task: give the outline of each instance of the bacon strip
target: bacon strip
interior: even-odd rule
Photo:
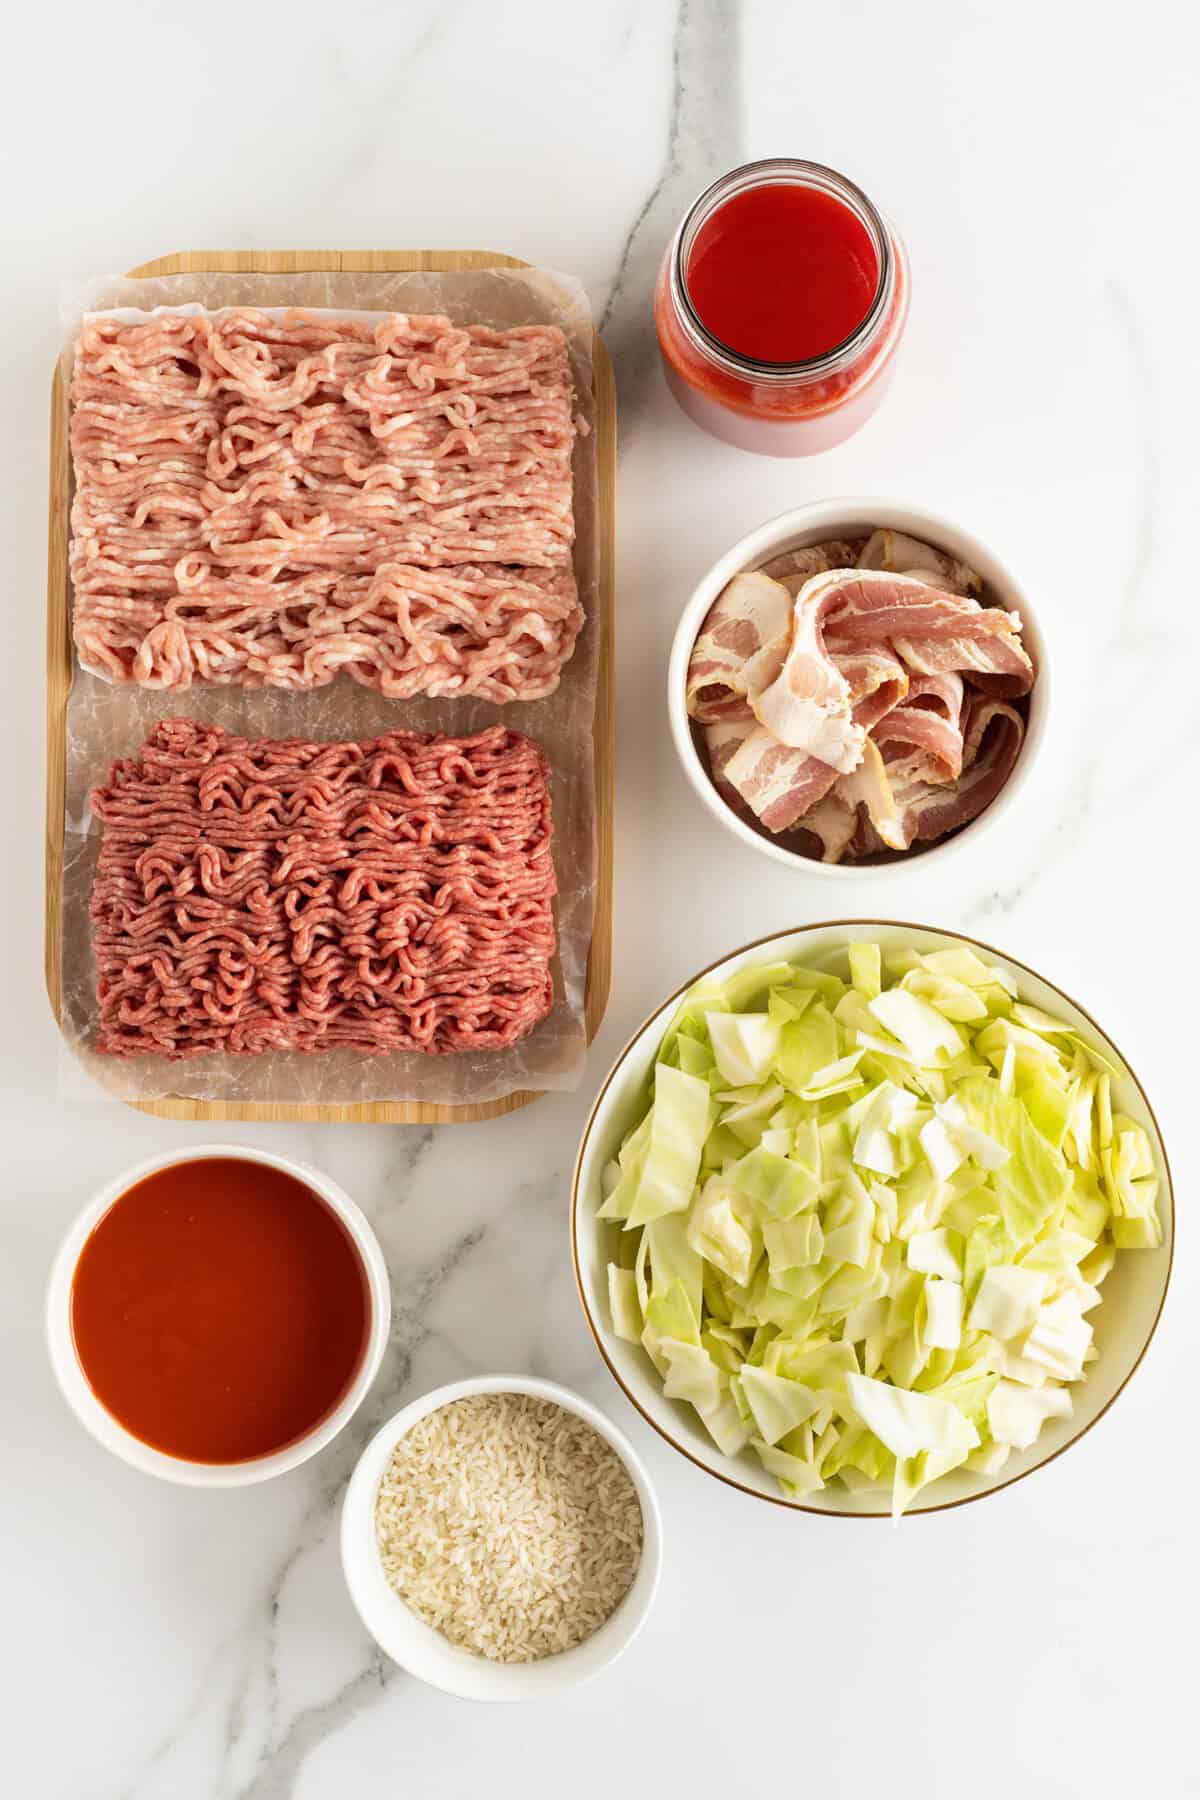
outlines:
[[[758,571],[736,575],[723,591],[707,615],[689,661],[686,698],[689,714],[703,725],[726,719],[751,717],[750,697],[775,677],[786,653],[792,618],[792,598],[785,586]]]
[[[962,770],[964,749],[962,732],[963,684],[961,676],[954,672],[939,676],[919,675],[911,681],[904,705],[898,705],[882,717],[873,734],[887,759],[905,753],[893,747],[902,746],[914,752],[913,764],[924,780],[942,784],[957,780]]]
[[[736,575],[708,611],[690,657],[687,684],[688,713],[701,724],[720,719],[752,716],[749,700],[773,681],[781,668],[791,634],[794,597],[812,576],[832,569],[853,566],[862,541],[833,540],[780,554],[761,569]]]
[[[900,769],[889,768],[889,779],[899,819],[899,848],[907,849],[914,841],[931,842],[973,820],[994,799],[1009,778],[1023,742],[1025,726],[1021,715],[1010,705],[983,695],[970,699],[965,731],[962,774],[952,785],[926,782],[902,765]]]
[[[904,838],[904,828],[882,753],[874,741],[869,738],[864,748],[864,758],[853,772],[840,778],[837,790],[838,796],[856,817],[863,813],[880,839],[889,849],[902,850],[909,847]]]
[[[902,662],[888,646],[858,646],[832,651],[833,660],[848,683],[852,723],[869,733],[903,701],[910,691],[910,679]]]
[[[836,785],[825,797],[809,810],[798,823],[798,829],[804,838],[816,839],[821,851],[821,860],[833,863],[839,862],[851,847],[855,838],[858,821],[857,805],[851,805]]]
[[[954,594],[977,597],[982,593],[983,585],[980,576],[966,564],[944,552],[904,534],[888,530],[876,530],[867,540],[857,560],[858,568],[913,575]]]
[[[852,694],[841,665],[848,654],[860,646],[887,647],[913,671],[934,675],[964,670],[989,679],[991,692],[1010,694],[1027,692],[1033,681],[1032,665],[1019,639],[1020,621],[1015,615],[934,588],[916,578],[875,571],[832,571],[809,580],[796,598],[790,647],[778,678],[752,703],[756,717],[782,743],[805,750],[848,774],[860,761],[866,731],[854,721]]]
[[[720,721],[704,728],[711,778],[724,799],[740,812],[748,811],[773,833],[788,830],[839,781],[839,770],[801,749],[786,747],[756,722],[747,704],[744,710],[732,704]],[[887,652],[854,652],[838,660],[853,703],[852,721],[865,732],[894,708],[909,684],[902,665]]]
[[[838,770],[801,750],[782,745],[770,732],[760,726],[753,728],[725,763],[722,777],[737,793],[769,832],[778,833],[789,829],[821,799],[838,779]]]
[[[840,581],[840,604],[825,611],[828,638],[839,645],[889,640],[905,662],[922,674],[968,669],[974,674],[989,673],[1010,679],[1013,693],[1027,693],[1033,682],[1032,664],[1020,641],[1020,616],[995,607],[984,607],[971,599],[941,591],[915,577],[861,570],[852,575],[825,578]]]
[[[729,780],[726,772],[728,764],[744,742],[757,729],[752,717],[748,719],[728,719],[703,727],[703,735],[711,778],[716,789],[726,803],[739,813],[746,813],[747,806],[743,796]]]
[[[853,722],[851,685],[826,646],[826,630],[842,609],[844,584],[862,578],[844,571],[831,571],[809,579],[794,601],[790,644],[777,678],[752,701],[756,718],[780,743],[804,751],[843,773],[852,770],[861,758],[866,728]]]
[[[833,540],[784,552],[762,566],[762,572],[780,582],[794,598],[804,584],[815,575],[829,570],[856,566],[861,551],[866,548],[860,540]]]
[[[1026,694],[1033,685],[1033,669],[1027,654],[1017,640],[946,635],[915,638],[894,637],[894,647],[912,669],[922,674],[933,676],[958,672],[969,676],[976,686],[997,696],[1016,698]]]

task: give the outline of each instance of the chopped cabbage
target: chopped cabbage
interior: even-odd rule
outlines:
[[[849,1401],[862,1421],[897,1458],[911,1458],[923,1451],[961,1451],[964,1455],[979,1444],[979,1432],[956,1406],[941,1397],[909,1391],[860,1375],[850,1375],[846,1383]]]
[[[702,1416],[715,1412],[721,1403],[721,1372],[703,1347],[664,1337],[659,1343],[659,1350],[668,1367],[664,1380],[664,1392],[667,1397],[689,1401]]]
[[[1020,1449],[1028,1448],[1034,1443],[1047,1419],[1069,1417],[1072,1411],[1072,1400],[1067,1388],[1046,1386],[1034,1389],[1007,1379],[997,1384],[987,1403],[988,1424],[994,1444]]]
[[[634,1272],[610,1263],[608,1267],[608,1280],[610,1311],[614,1332],[618,1337],[635,1344],[641,1341],[643,1329],[643,1319],[638,1297]]]
[[[879,946],[873,943],[857,943],[849,946],[847,954],[852,984],[868,1001],[879,996],[882,990],[882,959]]]
[[[890,1484],[894,1514],[956,1467],[989,1477],[1072,1409],[1071,1390],[1096,1357],[1092,1320],[1117,1254],[1162,1245],[1158,1170],[1148,1133],[1114,1105],[1114,1069],[1074,1029],[1022,1001],[1011,978],[968,949],[887,954],[864,942],[845,952],[842,975],[781,962],[701,984],[683,1001],[660,1048],[647,1107],[602,1175],[599,1216],[612,1236],[607,1282],[613,1333],[645,1348],[670,1398],[692,1406],[723,1455],[751,1449],[789,1497]]]
[[[716,1066],[723,1080],[732,1088],[764,1081],[779,1048],[782,1027],[763,1013],[740,1014],[709,1012],[705,1018]]]
[[[880,994],[868,1004],[871,1013],[901,1044],[920,1066],[934,1068],[944,1061],[959,1056],[964,1048],[963,1037],[954,1024],[928,1002],[897,986]]]
[[[938,1276],[956,1283],[962,1280],[962,1241],[958,1234],[945,1227],[937,1227],[930,1230],[915,1233],[909,1238],[907,1248],[907,1261],[910,1269],[932,1276]]]
[[[763,1239],[772,1275],[789,1269],[806,1268],[819,1264],[825,1249],[825,1240],[819,1217],[813,1210],[790,1220],[767,1219],[762,1226]]]
[[[787,1496],[798,1499],[825,1486],[821,1474],[811,1461],[804,1460],[770,1445],[764,1441],[751,1439],[765,1470],[776,1477]]]
[[[773,1445],[810,1419],[818,1411],[819,1399],[814,1391],[798,1382],[748,1363],[736,1378],[762,1438],[768,1445]]]
[[[742,1287],[749,1283],[763,1249],[763,1238],[752,1208],[743,1200],[740,1214],[738,1208],[740,1196],[725,1176],[713,1175],[708,1179],[689,1212],[686,1229],[688,1243],[697,1254]]]
[[[1012,1339],[1033,1328],[1048,1288],[1048,1277],[1041,1271],[1015,1265],[995,1265],[985,1270],[968,1317],[969,1329],[987,1332],[1002,1340]]]
[[[1040,1307],[1020,1346],[1020,1353],[1025,1360],[1045,1369],[1047,1375],[1057,1380],[1072,1381],[1080,1379],[1092,1340],[1092,1327],[1082,1315],[1083,1297],[1078,1293],[1069,1291]]]
[[[641,1149],[641,1164],[627,1221],[629,1226],[643,1225],[669,1212],[686,1210],[691,1202],[704,1144],[711,1122],[710,1091],[706,1081],[661,1064],[656,1069],[654,1103],[649,1113],[649,1134]]]
[[[956,1281],[930,1277],[925,1284],[924,1296],[926,1311],[924,1342],[926,1347],[957,1350],[961,1344],[963,1321],[963,1292],[960,1284]]]
[[[722,1453],[732,1457],[738,1455],[750,1440],[751,1432],[732,1397],[727,1395],[714,1410],[700,1415],[707,1430]]]

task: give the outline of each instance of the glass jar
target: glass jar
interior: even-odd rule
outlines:
[[[655,321],[667,381],[680,405],[702,428],[730,443],[762,454],[795,456],[818,453],[845,441],[874,411],[885,392],[908,313],[910,278],[904,245],[864,193],[845,177],[817,163],[778,157],[745,165],[714,182],[690,208],[664,258],[655,290]],[[702,320],[688,291],[688,265],[701,228],[731,199],[751,189],[792,184],[815,189],[853,213],[872,243],[877,267],[876,290],[865,315],[850,335],[827,351],[796,362],[769,362],[739,353],[713,335]]]

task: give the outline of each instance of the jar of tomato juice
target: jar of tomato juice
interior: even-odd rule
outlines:
[[[816,454],[846,440],[872,414],[886,389],[907,316],[910,280],[902,241],[863,192],[848,179],[820,164],[786,157],[747,164],[715,181],[692,206],[666,253],[656,285],[655,320],[667,381],[680,405],[705,430],[739,447],[772,456]]]

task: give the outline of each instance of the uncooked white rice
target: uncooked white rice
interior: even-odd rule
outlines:
[[[584,1420],[555,1404],[518,1393],[495,1393],[462,1398],[422,1418],[397,1446],[379,1487],[376,1505],[377,1538],[385,1574],[398,1595],[452,1643],[495,1662],[528,1662],[565,1651],[592,1635],[613,1612],[634,1579],[642,1552],[643,1523],[637,1492],[619,1456]]]

